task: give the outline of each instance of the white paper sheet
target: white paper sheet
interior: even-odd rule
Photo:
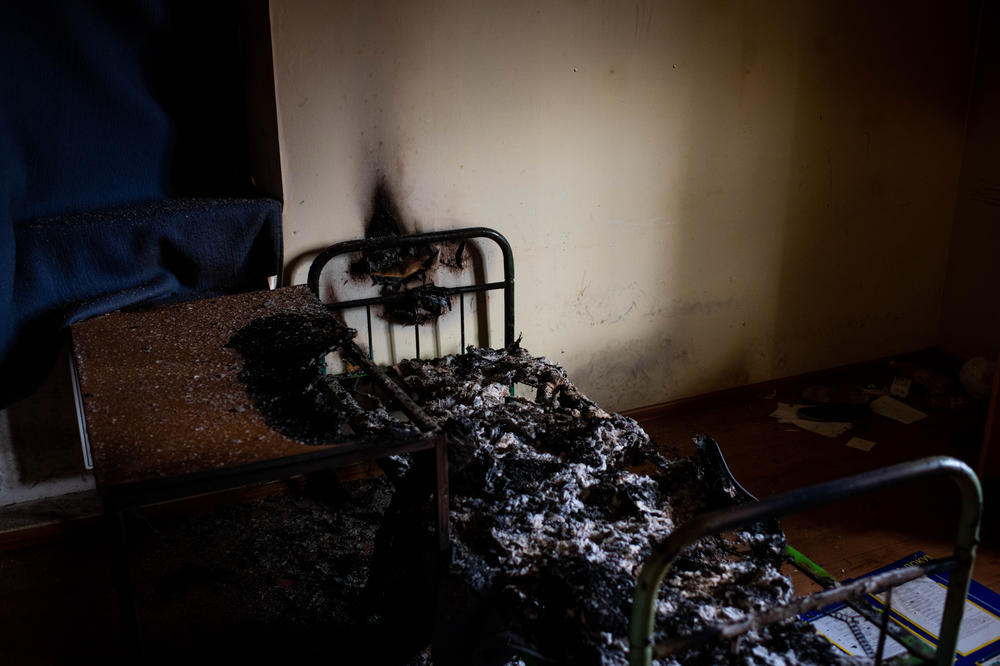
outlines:
[[[919,578],[893,589],[892,604],[893,610],[923,629],[934,635],[938,633],[945,602],[947,588],[943,585],[927,578]],[[971,602],[966,601],[957,649],[960,653],[967,654],[1000,637],[1000,619],[992,615]],[[884,595],[879,594],[878,598],[884,601]]]
[[[833,422],[815,421],[798,418],[798,409],[806,405],[792,405],[780,402],[776,410],[770,414],[771,417],[779,419],[779,423],[789,423],[808,431],[827,437],[834,438],[848,431],[853,425],[848,422]]]
[[[871,402],[871,410],[878,414],[905,424],[909,424],[921,420],[928,415],[904,403],[889,396],[882,396]]]
[[[852,437],[846,444],[847,446],[861,450],[866,452],[871,450],[876,444],[875,442],[858,437]]]
[[[814,627],[838,647],[854,656],[874,658],[878,642],[879,627],[865,619],[852,609],[845,607],[835,612],[817,619],[813,623]],[[907,649],[887,635],[882,653],[884,660],[903,653]]]

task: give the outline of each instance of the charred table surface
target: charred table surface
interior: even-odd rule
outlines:
[[[290,287],[177,304],[145,311],[112,313],[72,326],[73,346],[97,482],[102,488],[240,468],[296,456],[319,457],[359,446],[359,442],[340,442],[338,416],[330,411],[327,399],[317,395],[323,354],[353,333],[341,325],[305,287]],[[268,393],[266,383],[288,381],[288,377],[298,377],[293,399],[282,402],[279,390]],[[420,441],[421,433],[408,424],[394,433],[397,449],[401,436]],[[296,416],[303,417],[299,426],[294,425]]]

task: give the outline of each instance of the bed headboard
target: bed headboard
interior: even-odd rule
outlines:
[[[431,327],[433,353],[429,354],[426,339],[423,347],[424,357],[464,351],[467,345],[469,320],[475,325],[474,337],[478,346],[491,346],[491,332],[499,330],[494,321],[502,316],[503,346],[514,343],[514,267],[511,246],[504,236],[491,228],[475,227],[406,235],[377,237],[340,242],[326,248],[311,262],[307,282],[309,289],[331,309],[341,312],[346,324],[360,331],[359,342],[367,341],[368,357],[379,363],[393,363],[408,357],[421,358],[421,327]],[[412,328],[413,336],[405,341],[400,336],[400,328]],[[499,311],[489,297],[497,293],[502,297],[502,306]]]

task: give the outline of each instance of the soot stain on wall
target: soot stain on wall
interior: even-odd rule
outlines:
[[[381,295],[395,297],[382,310],[382,317],[394,323],[409,325],[418,325],[433,321],[452,308],[452,297],[448,290],[436,285],[432,275],[441,268],[462,272],[468,267],[467,243],[463,240],[452,243],[422,244],[366,249],[350,264],[350,274],[356,279],[369,280],[380,288]],[[366,227],[365,238],[371,240],[399,237],[406,233],[392,189],[383,177],[376,182],[371,201],[371,213]]]

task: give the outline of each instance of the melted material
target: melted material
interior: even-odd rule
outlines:
[[[479,603],[500,611],[500,627],[466,626],[455,629],[471,646],[496,644],[496,636],[468,637],[469,632],[490,631],[516,650],[568,664],[626,664],[630,610],[638,569],[653,545],[695,514],[734,503],[735,488],[705,457],[662,456],[636,421],[600,409],[571,385],[563,369],[516,346],[507,350],[469,349],[467,354],[426,361],[405,361],[395,371],[427,411],[450,435],[453,542],[452,579],[464,588],[469,606]],[[719,538],[707,539],[683,554],[667,577],[658,606],[658,639],[687,635],[711,623],[729,621],[791,599],[792,585],[780,571],[785,538],[775,523]],[[733,645],[707,645],[662,664],[827,664],[839,661],[831,645],[802,623],[788,622],[747,635]],[[516,383],[534,386],[534,401],[511,397],[509,387]],[[483,657],[466,654],[469,663]]]
[[[255,319],[235,333],[227,344],[242,355],[244,362],[238,377],[245,385],[247,394],[269,427],[287,437],[307,445],[325,445],[345,440],[345,425],[356,435],[394,440],[419,436],[419,429],[390,415],[393,404],[387,396],[376,396],[374,387],[358,377],[325,375],[324,357],[329,353],[340,352],[348,357],[356,350],[351,344],[356,331],[345,327],[326,311],[318,313],[285,313]]]

